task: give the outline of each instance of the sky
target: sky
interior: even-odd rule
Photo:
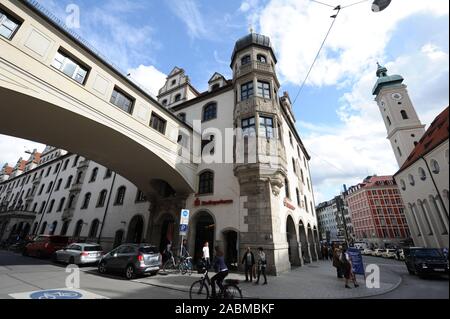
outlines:
[[[449,4],[447,0],[394,0],[384,12],[372,13],[370,1],[342,9],[339,14],[306,84],[293,107],[299,133],[311,157],[311,171],[316,203],[330,199],[341,192],[344,183],[349,186],[359,183],[368,175],[392,175],[399,169],[386,134],[386,130],[377,106],[371,93],[376,79],[376,61],[386,66],[389,74],[402,74],[420,120],[427,125],[449,104]],[[358,0],[321,0],[325,5],[309,0],[97,0],[37,0],[63,21],[73,16],[73,5],[79,8],[80,22],[74,30],[135,80],[155,94],[164,83],[166,75],[176,66],[184,68],[192,83],[200,91],[206,91],[209,79],[215,71],[231,79],[230,58],[236,40],[254,30],[270,37],[278,60],[277,71],[282,87],[294,99],[332,22],[333,6],[340,4],[344,7]],[[44,146],[33,142],[0,135],[0,165],[7,163],[14,165],[19,157],[27,157],[24,151],[35,148],[42,150]]]

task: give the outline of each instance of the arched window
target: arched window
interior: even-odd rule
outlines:
[[[296,188],[296,191],[297,203],[299,207],[301,206],[301,202],[300,193],[298,188]]]
[[[47,192],[48,194],[51,190],[53,186],[53,182],[50,182],[47,188],[46,194]]]
[[[83,220],[79,220],[76,224],[76,226],[74,232],[73,237],[79,237],[82,231],[83,225],[84,224]]]
[[[66,208],[70,209],[75,208],[73,207],[76,195],[74,194],[72,194],[69,198],[68,207]]]
[[[54,235],[57,227],[57,223],[58,225],[57,221],[54,221],[51,226],[50,233],[48,234],[53,235]]]
[[[179,113],[177,116],[181,121],[186,122],[186,113]]]
[[[47,213],[51,213],[53,209],[55,202],[55,201],[53,198],[50,202],[47,212]]]
[[[166,100],[168,99],[166,99],[162,101],[162,105],[165,106],[166,106],[168,101]]]
[[[424,169],[420,167],[418,171],[419,171],[419,175],[421,180],[425,181],[427,177],[426,174],[425,170]]]
[[[407,120],[409,118],[405,110],[401,110],[401,115],[404,120]]]
[[[245,56],[241,58],[241,65],[245,65],[250,63],[251,61],[251,56],[249,55],[245,55]]]
[[[406,190],[406,184],[404,180],[403,179],[401,180],[400,181],[401,188],[403,191]]]
[[[175,102],[177,102],[181,100],[181,94],[177,94],[174,99]]]
[[[430,165],[431,165],[431,169],[434,174],[438,174],[440,172],[440,168],[439,163],[435,160],[431,160]]]
[[[84,197],[83,204],[81,208],[82,209],[86,209],[88,208],[91,196],[91,193],[86,193]]]
[[[389,126],[393,125],[392,124],[391,120],[390,119],[388,115],[386,118]]]
[[[410,185],[413,186],[415,185],[415,180],[413,175],[411,173],[408,177]]]
[[[83,171],[79,171],[81,172],[78,172],[77,177],[75,184],[81,184],[81,180],[83,175]]]
[[[44,234],[46,230],[47,226],[47,222],[44,222],[42,225],[40,232],[40,235]]]
[[[309,212],[308,206],[307,203],[307,198],[305,194],[304,198],[305,206],[306,211]]]
[[[286,198],[290,198],[290,191],[289,182],[287,178],[285,180],[285,194]]]
[[[70,221],[65,221],[63,224],[63,225],[61,229],[60,235],[63,236],[65,236],[67,233],[68,228]]]
[[[203,110],[203,115],[202,120],[205,121],[211,120],[216,118],[217,116],[217,104],[214,102],[213,102],[206,105]]]
[[[95,238],[97,235],[98,230],[99,226],[99,222],[100,223],[98,219],[96,219],[92,222],[91,227],[89,233],[89,238]]]
[[[57,192],[60,188],[62,183],[62,179],[59,179],[56,185],[55,191],[56,190]]]
[[[99,195],[97,203],[97,207],[104,207],[106,199],[107,194],[107,190],[102,190]]]
[[[64,196],[60,201],[59,203],[57,212],[61,212],[63,210],[65,201],[65,200]]]
[[[91,174],[90,180],[89,182],[91,183],[96,181],[97,176],[98,172],[98,168],[96,168],[98,167],[94,168]]]
[[[126,187],[124,186],[120,186],[122,187],[119,187],[116,194],[116,198],[114,204],[115,205],[123,205],[126,191]]]
[[[220,84],[216,83],[217,84],[212,85],[211,90],[212,91],[218,90],[220,88]]]
[[[214,173],[211,171],[205,171],[199,175],[199,189],[198,193],[201,194],[212,194],[214,191]]]
[[[73,163],[72,167],[75,167],[78,163],[80,156],[76,156]]]
[[[73,178],[72,174],[71,176],[69,176],[68,180],[67,180],[65,188],[67,189],[71,186]]]
[[[44,213],[45,205],[46,207],[46,202],[44,202],[46,201],[42,202],[41,207],[39,213],[40,214]]]
[[[267,63],[267,59],[265,55],[259,54],[257,56],[257,61],[263,63]]]

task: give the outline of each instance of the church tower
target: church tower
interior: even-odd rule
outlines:
[[[378,64],[378,68],[376,74],[378,78],[373,90],[373,94],[377,103],[386,126],[388,136],[386,137],[389,139],[399,166],[400,168],[407,159],[425,132],[425,126],[420,121],[409,96],[403,77],[399,75],[388,75],[386,68]]]
[[[240,244],[242,255],[247,247],[264,247],[267,255],[269,268],[268,273],[278,273],[280,264],[288,264],[289,260],[280,260],[280,258],[287,258],[287,254],[280,254],[279,249],[286,242],[285,235],[278,231],[281,220],[280,208],[276,204],[281,196],[280,191],[285,183],[287,171],[286,152],[282,138],[282,124],[283,118],[278,91],[280,87],[275,68],[277,62],[269,37],[251,32],[236,42],[231,61],[231,67],[233,71],[233,84],[235,96],[234,119],[236,129],[241,129],[242,136],[236,136],[234,174],[238,178],[242,197],[246,198],[247,215],[245,221],[249,231],[241,233]]]

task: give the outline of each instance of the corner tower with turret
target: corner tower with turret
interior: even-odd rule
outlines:
[[[378,78],[372,93],[376,96],[375,100],[377,102],[387,130],[387,138],[389,139],[399,166],[401,167],[413,150],[425,132],[425,125],[422,124],[415,110],[407,90],[407,86],[403,84],[404,78],[399,75],[388,75],[386,68],[378,64],[378,66],[376,74]]]

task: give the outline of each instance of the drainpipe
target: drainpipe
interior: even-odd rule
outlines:
[[[117,175],[118,174],[114,172],[113,180],[111,184],[110,190],[108,195],[108,199],[107,201],[105,210],[102,222],[100,231],[97,239],[97,243],[100,244],[101,237],[104,227],[105,222],[107,215],[111,199],[113,188],[115,184],[115,180]]]

